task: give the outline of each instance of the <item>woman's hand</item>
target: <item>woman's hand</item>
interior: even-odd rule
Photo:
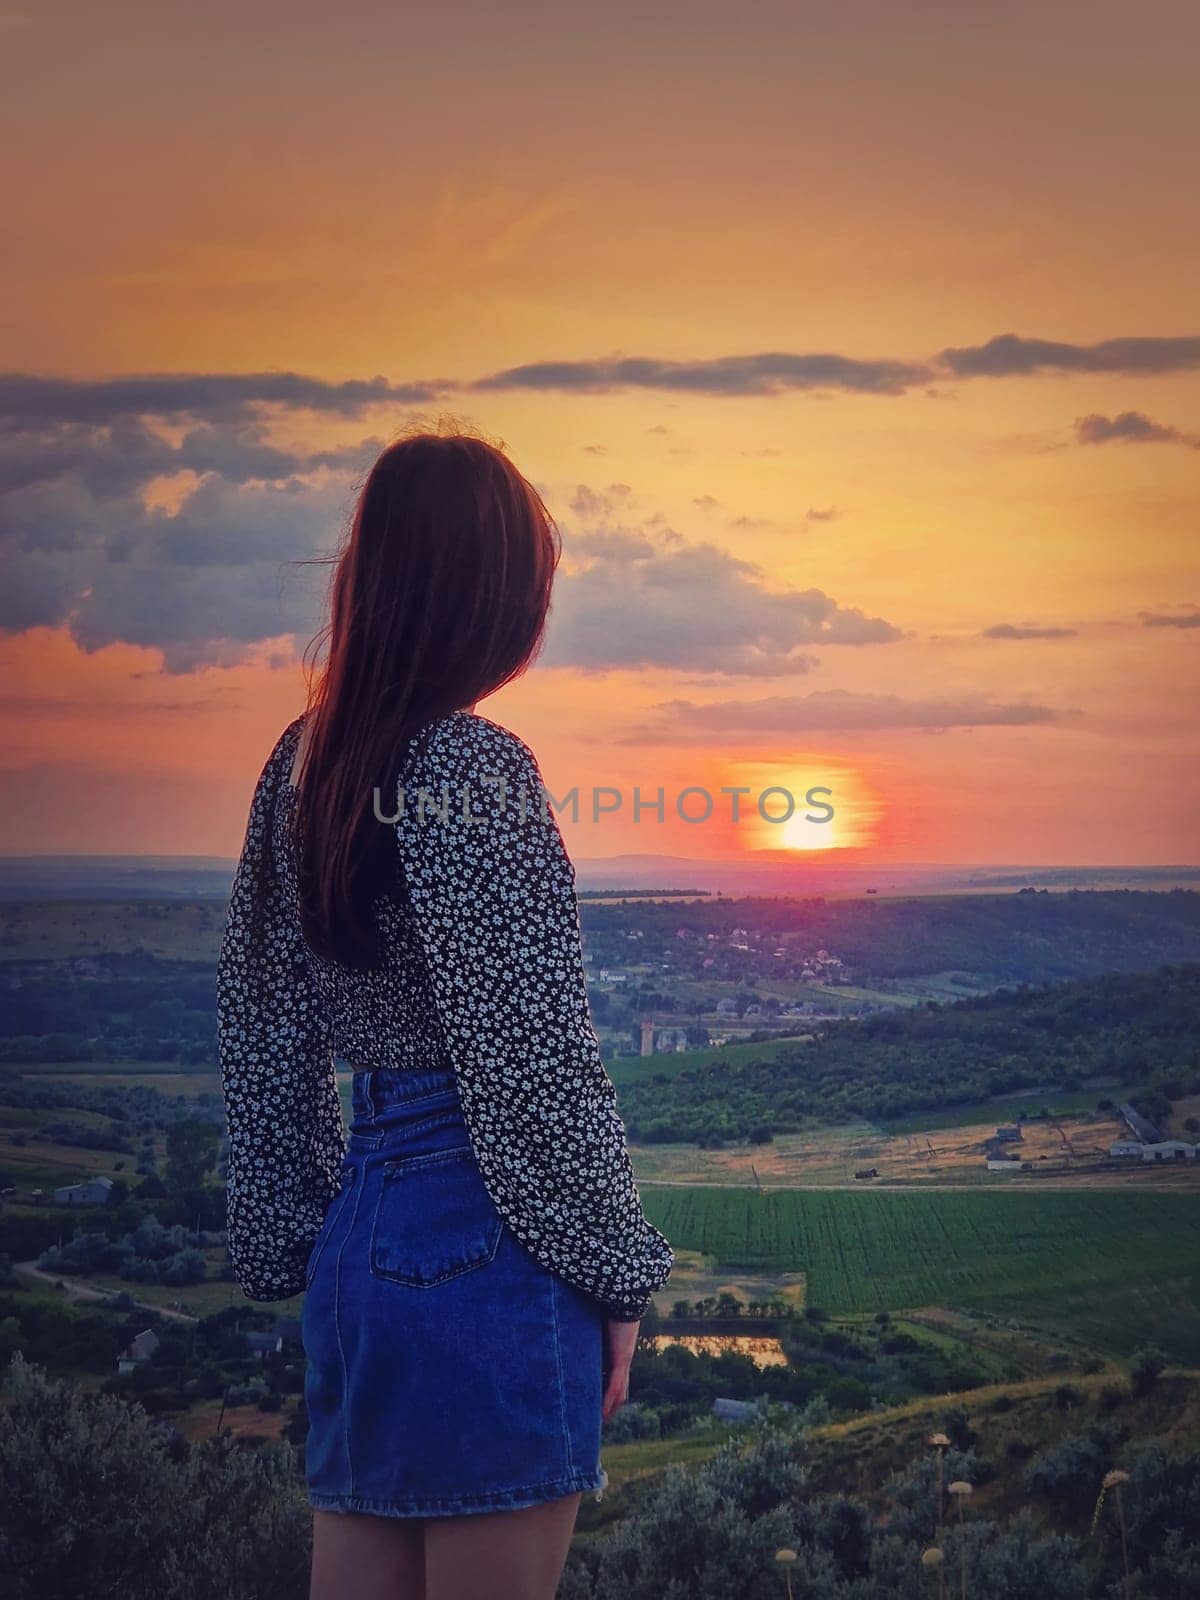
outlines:
[[[602,1404],[602,1421],[608,1421],[628,1398],[630,1366],[637,1342],[640,1322],[616,1321],[606,1317],[605,1322],[606,1363],[607,1375]]]

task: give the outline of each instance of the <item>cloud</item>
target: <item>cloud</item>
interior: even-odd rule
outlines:
[[[379,450],[377,438],[334,450],[295,450],[274,445],[259,422],[199,423],[172,441],[131,416],[103,424],[72,423],[0,435],[0,549],[7,581],[0,595],[0,629],[15,631],[37,626],[66,626],[83,649],[94,650],[119,641],[160,648],[170,672],[245,659],[263,639],[315,630],[323,597],[289,563],[321,555],[334,543],[352,502],[353,484]],[[178,486],[169,512],[152,492],[163,479]]]
[[[1077,441],[1082,444],[1099,445],[1116,441],[1135,443],[1179,443],[1194,449],[1200,449],[1200,436],[1186,433],[1172,426],[1157,423],[1142,413],[1134,411],[1126,411],[1111,417],[1100,414],[1091,414],[1076,419],[1075,426]]]
[[[592,520],[610,518],[618,513],[618,508],[626,503],[632,495],[631,485],[623,483],[612,483],[603,491],[595,490],[584,484],[578,484],[573,492],[569,505],[572,512],[582,519]]]
[[[446,382],[394,384],[382,377],[333,383],[291,372],[250,374],[208,374],[190,373],[132,376],[99,380],[78,380],[17,374],[0,374],[0,429],[25,429],[72,423],[102,426],[127,418],[151,416],[172,420],[192,416],[227,422],[253,417],[272,407],[356,418],[370,408],[428,403],[453,385]]]
[[[901,396],[914,390],[925,391],[936,376],[975,377],[1026,376],[1047,372],[1164,374],[1200,368],[1200,336],[1119,337],[1088,346],[1024,337],[1009,333],[981,345],[946,349],[932,361],[891,358],[864,359],[831,352],[770,352],[675,360],[646,356],[529,362],[472,379],[443,378],[397,382],[381,376],[335,382],[295,372],[140,374],[100,379],[77,379],[22,373],[0,373],[0,432],[78,425],[97,427],[144,418],[220,423],[264,419],[282,410],[355,419],[374,409],[427,405],[449,395],[518,391],[594,394],[641,390],[720,397],[771,396],[793,391]],[[777,449],[743,450],[742,455],[777,456]],[[586,443],[580,449],[599,454],[606,446]],[[668,433],[666,425],[656,424],[647,433]],[[1176,437],[1173,430],[1139,437]]]
[[[1200,368],[1200,337],[1120,337],[1087,346],[1036,339],[1027,339],[1012,333],[996,336],[982,346],[944,349],[939,361],[958,377],[1004,377],[1049,372],[1115,373],[1130,375],[1158,375]]]
[[[840,518],[845,513],[839,508],[833,505],[823,508],[810,508],[806,511],[804,520],[809,523],[829,523]]]
[[[467,387],[482,393],[513,389],[600,394],[633,389],[661,390],[720,396],[772,395],[791,390],[837,390],[895,396],[928,379],[929,371],[923,365],[894,360],[861,360],[830,353],[799,354],[767,353],[678,361],[646,357],[536,362],[509,368],[478,379]]]
[[[1165,628],[1188,629],[1200,628],[1200,609],[1193,609],[1176,613],[1159,613],[1143,612],[1139,614],[1143,626],[1149,628]]]
[[[1062,713],[1032,702],[998,702],[986,695],[971,694],[955,697],[914,698],[839,690],[824,690],[802,695],[768,697],[750,701],[727,700],[703,704],[683,699],[660,702],[651,708],[661,720],[642,731],[646,736],[665,737],[669,730],[683,737],[691,735],[769,735],[781,738],[800,734],[893,730],[936,730],[990,726],[1032,726],[1055,722]]]
[[[1077,630],[1073,628],[1053,626],[1022,626],[1001,622],[982,631],[981,637],[992,639],[1013,640],[1025,640],[1056,639],[1076,636]]]
[[[773,589],[757,566],[708,543],[691,541],[671,529],[651,535],[644,526],[608,522],[572,534],[565,542],[565,562],[556,584],[551,622],[543,659],[549,665],[578,667],[591,671],[651,667],[740,676],[803,675],[816,663],[811,650],[816,646],[885,644],[903,637],[891,622],[842,605],[819,589]]]

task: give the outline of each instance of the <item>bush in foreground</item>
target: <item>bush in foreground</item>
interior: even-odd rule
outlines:
[[[193,1446],[118,1396],[87,1395],[68,1383],[51,1380],[17,1356],[9,1368],[9,1402],[0,1416],[0,1581],[6,1600],[78,1600],[110,1593],[131,1600],[299,1600],[308,1587],[309,1511],[286,1448],[243,1449],[227,1436]]]

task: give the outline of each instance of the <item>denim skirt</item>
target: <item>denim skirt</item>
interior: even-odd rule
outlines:
[[[540,1264],[511,1232],[487,1191],[471,1145],[453,1071],[375,1069],[356,1073],[353,1083],[353,1116],[340,1183],[309,1257],[302,1323],[307,1365],[305,1393],[309,1424],[305,1469],[310,1501],[315,1509],[395,1516],[441,1516],[519,1508],[601,1486],[600,1447],[604,1316],[597,1302]]]

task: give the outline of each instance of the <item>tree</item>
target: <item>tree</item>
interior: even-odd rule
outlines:
[[[172,1124],[167,1133],[167,1182],[170,1189],[178,1192],[198,1188],[215,1165],[219,1142],[219,1132],[213,1124],[198,1118],[184,1118]]]

